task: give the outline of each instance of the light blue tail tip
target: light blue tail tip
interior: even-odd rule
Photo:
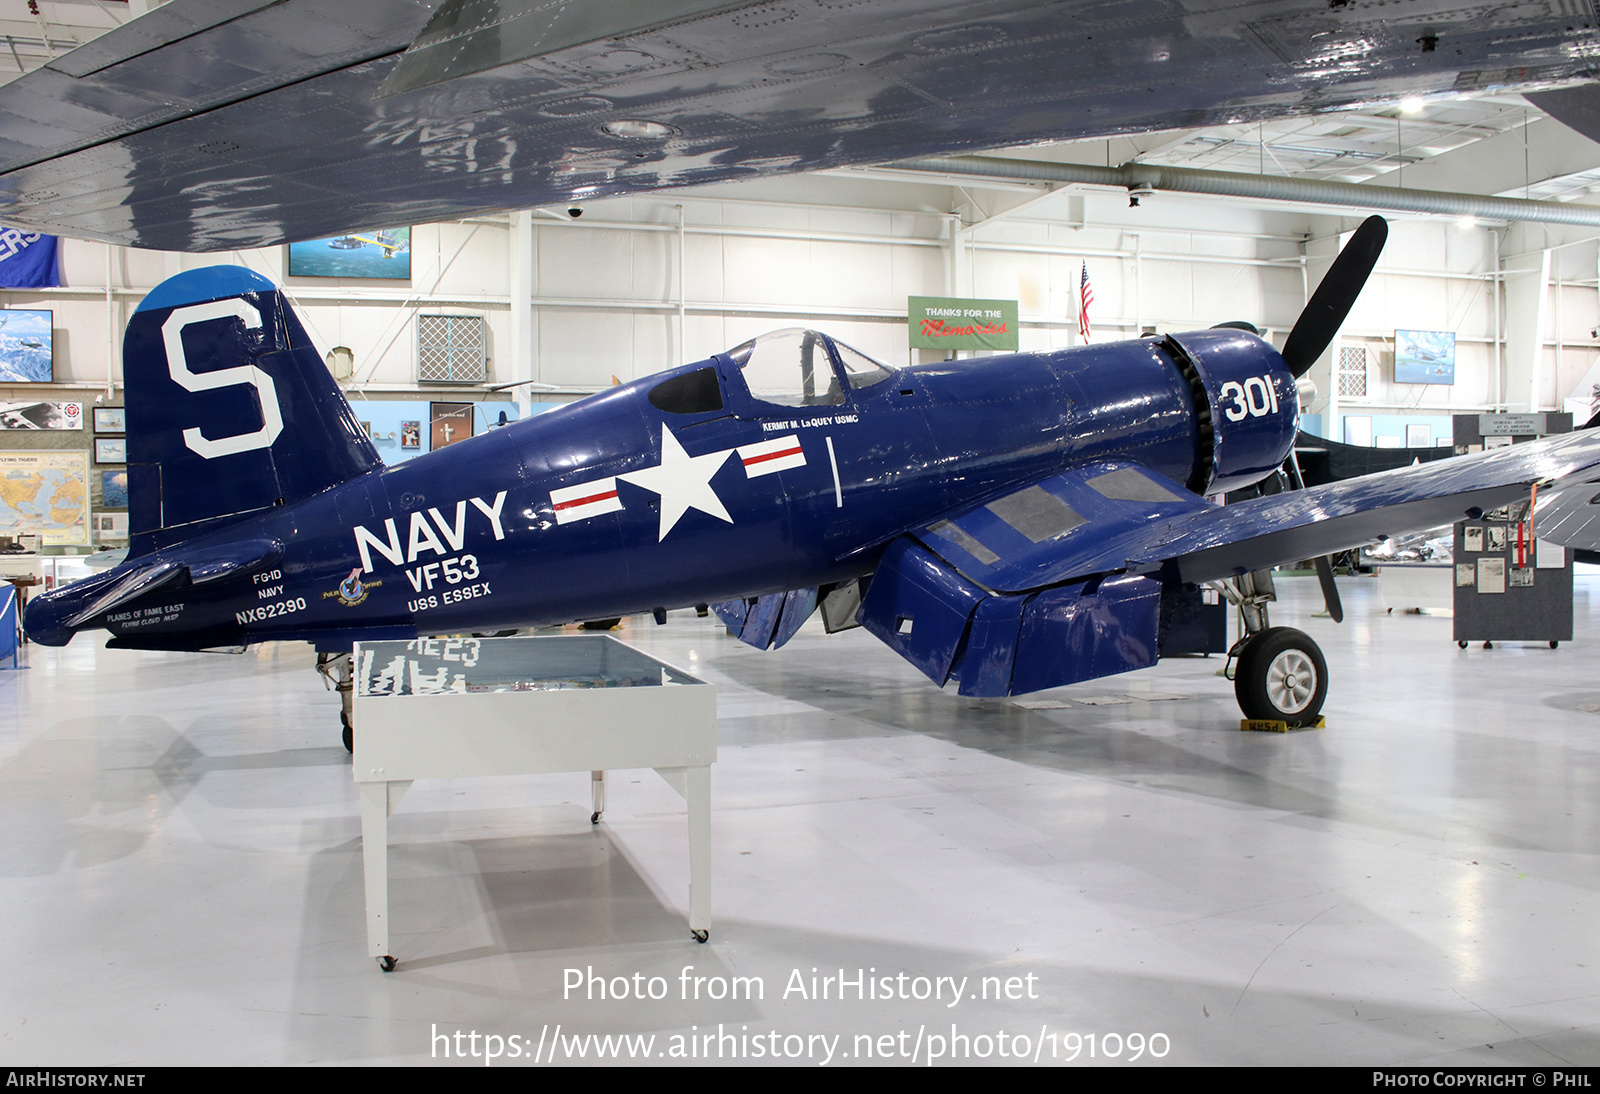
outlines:
[[[239,266],[213,266],[183,272],[167,279],[146,296],[136,311],[157,310],[227,298],[253,293],[276,291],[277,287],[272,281],[254,272]]]

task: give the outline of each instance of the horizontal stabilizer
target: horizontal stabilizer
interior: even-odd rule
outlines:
[[[187,577],[189,584],[200,585],[216,582],[246,570],[269,565],[283,556],[285,546],[276,539],[256,537],[203,548],[178,549],[141,557],[83,582],[68,586],[30,604],[27,620],[30,635],[49,644],[63,644],[77,628],[133,602],[144,595]]]
[[[146,593],[170,583],[180,577],[184,569],[180,563],[152,558],[134,567],[82,609],[67,618],[63,624],[68,628],[76,628],[93,619],[128,603]],[[32,611],[28,623],[34,624]]]

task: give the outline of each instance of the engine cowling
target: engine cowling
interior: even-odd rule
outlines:
[[[1299,410],[1296,383],[1279,353],[1261,337],[1239,329],[1220,328],[1169,336],[1162,341],[1192,386],[1197,407],[1199,460],[1191,485],[1204,481],[1203,494],[1218,494],[1258,482],[1281,466],[1292,449],[1298,429]]]

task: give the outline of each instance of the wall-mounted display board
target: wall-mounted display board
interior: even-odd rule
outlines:
[[[82,430],[84,421],[83,403],[43,400],[15,400],[0,403],[0,430]]]
[[[89,527],[88,456],[82,451],[40,451],[27,452],[0,452],[0,535],[11,537],[36,533],[45,545],[86,545],[90,542]]]
[[[1018,302],[1014,300],[910,296],[908,300],[908,322],[909,342],[911,349],[962,350],[991,350],[1014,352],[1019,348],[1018,329]]]
[[[1530,498],[1483,514],[1480,518],[1456,523],[1454,550],[1454,638],[1462,648],[1471,642],[1523,641],[1555,643],[1572,639],[1573,630],[1573,572],[1571,554],[1563,547],[1532,539],[1529,515]],[[1469,452],[1508,443],[1522,443],[1550,433],[1570,433],[1573,422],[1570,413],[1456,415],[1452,421],[1456,451]]]

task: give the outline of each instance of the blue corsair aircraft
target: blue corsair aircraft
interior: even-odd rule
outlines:
[[[1600,509],[1600,430],[1220,507],[1206,498],[1273,476],[1291,455],[1298,420],[1297,380],[1329,343],[1375,263],[1388,229],[1376,216],[1357,230],[1279,352],[1253,333],[1229,327],[1066,350],[892,369],[814,330],[784,330],[389,468],[382,464],[282,294],[258,274],[227,266],[184,272],[155,289],[132,317],[125,340],[131,551],[116,569],[33,599],[25,623],[34,641],[61,646],[82,628],[106,628],[113,648],[226,651],[265,641],[308,641],[335,657],[359,640],[494,630],[720,602],[742,639],[762,648],[782,646],[819,606],[830,631],[861,624],[935,681],[976,697],[1018,694],[1154,665],[1163,590],[1216,581],[1247,611],[1235,686],[1246,715],[1301,723],[1316,718],[1328,674],[1318,648],[1299,630],[1270,628],[1254,570],[1529,501],[1537,488],[1539,534],[1588,547]]]

